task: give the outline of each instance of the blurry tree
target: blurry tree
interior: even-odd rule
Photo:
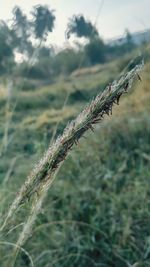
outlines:
[[[49,46],[41,46],[38,51],[37,58],[38,61],[40,61],[40,60],[52,57],[55,55],[55,51],[53,47],[54,46],[47,47]]]
[[[54,71],[52,66],[54,59],[55,55],[55,51],[53,47],[41,46],[38,50],[38,51],[36,59],[35,67],[40,70],[41,70],[41,71],[43,75],[43,77],[47,77],[48,79],[52,79],[52,77],[54,73]]]
[[[83,37],[89,39],[100,36],[99,35],[98,32],[95,26],[89,21],[85,19],[83,15],[74,15],[69,21],[69,22],[67,26],[66,37],[69,39],[72,34],[75,35],[80,38]]]
[[[118,57],[120,57],[126,54],[126,53],[130,53],[133,49],[135,49],[137,45],[134,42],[132,35],[127,28],[125,31],[125,37],[122,37],[121,42],[122,43],[117,42],[114,44],[110,44],[112,43],[107,44],[106,49],[107,56],[108,60],[112,60]],[[121,63],[125,66],[127,64],[126,60],[123,64],[123,62]]]
[[[16,38],[17,47],[19,51],[19,52],[23,53],[26,52],[29,56],[32,52],[32,44],[29,38],[31,35],[31,26],[30,22],[27,18],[27,17],[18,6],[15,6],[13,10],[13,17],[12,24],[12,28],[15,32],[17,39]]]
[[[55,17],[53,13],[54,11],[49,9],[47,6],[37,5],[39,6],[34,6],[32,11],[31,12],[32,18],[30,21],[27,17],[22,11],[20,7],[16,6],[13,10],[12,28],[14,31],[16,35],[16,41],[17,47],[19,52],[24,53],[28,56],[32,56],[34,49],[35,51],[34,43],[33,39],[37,39],[40,41],[39,48],[40,46],[42,41],[46,41],[48,34],[48,33],[53,31],[54,25]],[[34,54],[34,57],[37,56],[38,52],[37,54]]]
[[[33,7],[34,8],[30,11],[32,16],[30,20],[27,17],[22,11],[20,7],[16,6],[13,10],[13,16],[11,28],[14,31],[16,39],[15,40],[17,49],[15,51],[19,52],[24,55],[26,56],[21,58],[25,58],[25,59],[29,58],[31,59],[28,65],[36,65],[40,62],[41,62],[41,66],[42,68],[44,63],[45,64],[49,64],[50,54],[51,52],[52,54],[52,49],[48,48],[49,47],[43,46],[41,47],[42,42],[47,40],[48,33],[53,31],[54,25],[55,17],[53,13],[54,11],[49,9],[47,6],[38,5]],[[36,70],[35,69],[31,71],[31,75],[35,76],[39,74],[39,67],[37,71],[37,66],[36,67],[35,66]],[[31,67],[26,68],[26,64],[24,64],[22,70],[22,74],[25,75],[26,69],[28,69]],[[37,47],[35,42],[36,38],[39,42]],[[45,68],[45,69],[49,67],[48,65]],[[29,72],[28,70],[27,73]]]
[[[99,34],[95,26],[89,21],[85,19],[83,15],[74,15],[69,21],[67,28],[66,35],[68,39],[69,39],[72,34],[80,38],[84,37],[84,38],[88,39],[88,43],[84,46],[85,55],[87,58],[90,64],[103,63],[105,60],[105,45],[101,38],[100,39]]]
[[[14,32],[11,30],[9,28],[5,22],[4,21],[0,21],[0,73],[7,72],[9,72],[11,68],[14,64],[14,56],[13,49],[15,45],[15,43],[14,38],[15,40]]]
[[[128,29],[125,30],[126,40],[127,48],[129,49],[133,49],[131,48],[135,47],[135,45],[131,34]]]
[[[31,13],[33,17],[32,28],[33,26],[33,31],[35,35],[35,38],[40,40],[41,43],[43,40],[46,41],[48,34],[53,31],[54,27],[54,23],[55,19],[54,10],[50,10],[47,6],[37,5],[39,6],[34,6],[32,11]]]
[[[103,43],[102,39],[98,38],[94,38],[93,40],[91,39],[89,43],[85,45],[85,53],[89,60],[91,64],[104,63],[105,61],[106,55],[105,57],[106,52],[105,54],[106,51],[104,41]]]

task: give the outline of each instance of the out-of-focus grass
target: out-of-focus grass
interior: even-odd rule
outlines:
[[[104,266],[109,267],[150,266],[149,260],[150,254],[150,230],[149,226],[150,216],[149,184],[150,176],[150,122],[149,118],[150,104],[149,76],[150,64],[147,63],[142,76],[142,83],[138,84],[132,91],[121,100],[120,107],[116,106],[112,119],[106,118],[97,128],[95,134],[88,134],[86,139],[81,141],[79,145],[67,159],[60,171],[56,180],[49,193],[38,219],[32,235],[25,246],[33,260],[36,267],[78,267]],[[60,122],[58,132],[61,132],[66,122],[77,114],[91,97],[104,88],[104,85],[119,73],[121,61],[116,61],[93,73],[69,77],[67,81],[59,81],[55,84],[41,88],[20,92],[14,91],[14,100],[18,96],[16,109],[9,128],[10,143],[6,152],[2,154],[0,162],[0,180],[1,184],[0,197],[0,205],[1,219],[22,183],[34,164],[48,146],[56,123]],[[29,202],[14,216],[14,221],[10,222],[10,227],[0,239],[4,241],[15,243],[30,206]],[[12,249],[9,245],[0,243],[0,267],[4,263]],[[4,93],[0,100],[1,105],[0,118],[0,136],[3,137],[4,121],[4,113],[3,108],[6,101]],[[17,267],[30,266],[28,258],[22,251],[16,263]],[[7,182],[3,183],[14,157],[18,157]],[[63,103],[69,91],[70,95],[67,104],[62,111]],[[13,230],[15,225],[19,226]]]

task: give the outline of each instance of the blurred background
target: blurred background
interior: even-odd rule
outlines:
[[[96,127],[95,133],[89,133],[71,153],[60,170],[55,181],[50,190],[34,226],[32,233],[24,247],[28,254],[21,251],[16,261],[16,267],[25,267],[31,266],[30,257],[36,267],[143,267],[150,266],[150,191],[149,185],[150,177],[150,88],[150,0],[144,0],[82,0],[70,1],[46,0],[42,1],[30,0],[6,0],[1,4],[0,17],[0,185],[0,222],[2,223],[9,207],[27,176],[48,147],[63,130],[66,124],[74,118],[98,93],[102,91],[125,70],[130,70],[132,60],[139,56],[144,57],[145,65],[141,76],[142,82],[135,84],[131,91],[121,99],[119,106],[114,107],[113,116],[104,119],[102,123]],[[30,209],[30,201],[11,219],[9,227],[5,232],[0,234],[0,266],[11,267],[6,265],[10,253],[18,238]]]

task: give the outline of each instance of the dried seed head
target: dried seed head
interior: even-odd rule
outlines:
[[[96,124],[102,119],[105,114],[109,115],[110,111],[112,114],[112,109],[113,103],[119,104],[120,96],[130,88],[137,74],[143,67],[143,61],[142,64],[137,65],[130,71],[120,77],[119,80],[114,81],[111,86],[111,88],[109,84],[109,90],[104,90],[104,92],[96,97],[77,117],[73,122],[68,124],[63,133],[61,137],[59,136],[51,147],[47,151],[27,179],[25,183],[21,189],[18,195],[12,204],[3,225],[1,229],[4,227],[18,207],[29,197],[33,195],[37,189],[46,184],[50,178],[49,184],[50,184],[52,177],[66,157],[69,151],[73,146],[74,144],[78,145],[78,140],[82,137],[86,130],[90,129],[94,131],[92,124]],[[44,188],[47,190],[47,187]]]

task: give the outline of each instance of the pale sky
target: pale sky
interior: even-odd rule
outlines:
[[[56,20],[54,33],[50,35],[51,44],[55,43],[59,46],[62,46],[65,41],[64,32],[65,31],[68,19],[70,17],[74,14],[84,14],[85,17],[89,19],[94,23],[97,22],[96,25],[99,31],[101,37],[106,40],[107,39],[118,36],[123,34],[126,27],[132,32],[146,29],[150,28],[150,0],[40,0],[7,0],[3,1],[1,0],[0,18],[5,20],[11,18],[11,11],[15,5],[19,5],[23,9],[26,14],[28,14],[33,6],[39,4],[46,4],[55,10]]]

